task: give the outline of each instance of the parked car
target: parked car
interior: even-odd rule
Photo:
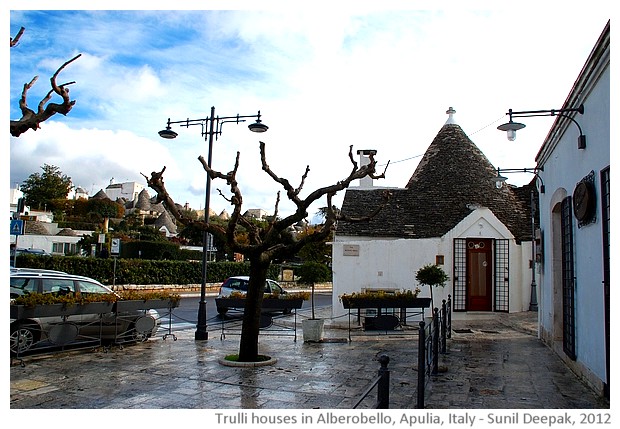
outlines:
[[[46,256],[51,256],[51,254],[43,249],[31,248],[20,248],[14,249],[16,248],[11,247],[10,252],[10,266],[13,267],[16,254],[17,255],[22,255],[27,254],[25,255]]]
[[[43,346],[53,346],[67,338],[65,331],[71,333],[77,332],[76,342],[82,339],[109,339],[127,341],[142,341],[156,334],[160,324],[159,314],[155,309],[145,311],[141,310],[118,313],[86,314],[62,316],[10,318],[10,349],[13,354],[22,354],[33,348]],[[10,295],[11,303],[17,297],[33,293],[62,295],[115,294],[112,290],[92,278],[73,275],[58,271],[23,268],[12,268],[10,274]]]
[[[222,283],[219,290],[218,298],[222,298],[229,297],[234,292],[245,296],[247,293],[249,282],[249,276],[235,276],[229,278]],[[274,280],[266,279],[264,293],[276,295],[288,293]],[[225,315],[230,307],[226,307],[216,300],[217,310],[220,315]],[[292,309],[287,309],[283,311],[288,314]]]

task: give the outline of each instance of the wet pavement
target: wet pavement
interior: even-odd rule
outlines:
[[[220,324],[210,324],[208,341],[194,341],[194,328],[174,332],[178,339],[158,337],[137,345],[70,352],[26,358],[23,366],[13,359],[10,369],[10,409],[351,409],[377,374],[380,354],[388,354],[391,378],[390,408],[415,408],[416,394],[418,337],[413,331],[391,335],[355,335],[348,341],[348,332],[328,320],[325,343],[303,343],[300,323],[307,316],[302,310],[296,317],[298,325],[296,342],[290,330],[279,333],[288,335],[260,335],[259,353],[278,358],[274,365],[249,368],[223,366],[219,361],[223,356],[238,352],[239,336],[228,333],[221,340]],[[440,356],[441,372],[428,381],[425,391],[425,409],[587,409],[608,408],[609,404],[582,383],[550,349],[537,339],[535,313],[526,313],[493,315],[474,321],[453,320],[453,337],[447,341],[447,353]],[[374,391],[358,408],[372,408],[377,397]],[[293,325],[294,316],[282,320],[289,329]],[[328,308],[321,310],[320,318],[331,313]]]

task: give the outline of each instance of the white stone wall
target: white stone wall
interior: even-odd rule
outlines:
[[[450,279],[444,288],[437,288],[433,291],[434,305],[439,306],[442,300],[453,294],[453,239],[472,237],[510,239],[509,251],[510,267],[510,312],[524,311],[528,310],[531,285],[531,276],[528,271],[531,248],[530,242],[517,245],[508,229],[486,208],[477,208],[451,231],[441,238],[419,239],[389,239],[336,236],[333,245],[333,317],[340,317],[347,314],[339,300],[339,296],[346,293],[358,292],[365,288],[393,288],[405,290],[413,290],[419,286],[414,278],[417,270],[423,266],[436,261],[436,255],[444,255],[444,268]],[[428,287],[423,287],[419,297],[430,297],[431,293]]]

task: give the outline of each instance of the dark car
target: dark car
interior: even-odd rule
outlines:
[[[79,338],[118,339],[119,333],[130,337],[129,340],[140,341],[156,334],[160,323],[158,311],[154,310],[137,310],[132,312],[95,314],[80,314],[64,316],[34,317],[26,316],[22,317],[10,315],[10,353],[23,353],[35,347],[53,345],[55,336],[60,335],[60,339],[66,338],[65,332],[79,332]],[[10,298],[12,303],[15,298],[34,293],[59,296],[68,295],[109,294],[116,295],[113,291],[99,282],[91,278],[73,275],[58,271],[21,268],[23,269],[11,269],[10,278]]]

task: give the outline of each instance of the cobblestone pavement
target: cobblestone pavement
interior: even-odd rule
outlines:
[[[417,334],[354,336],[349,343],[347,330],[330,328],[329,322],[324,343],[304,343],[299,328],[296,341],[290,336],[260,336],[259,353],[278,358],[276,364],[254,368],[225,367],[217,361],[224,356],[237,352],[239,337],[232,334],[222,340],[217,326],[210,326],[209,341],[195,342],[193,329],[176,332],[177,340],[157,338],[132,346],[70,352],[24,359],[24,366],[13,360],[10,369],[10,408],[15,409],[271,409],[349,409],[358,400],[378,371],[378,355],[387,354],[390,358],[389,368],[391,372],[390,408],[415,408],[417,371]],[[609,404],[584,385],[551,350],[536,338],[534,314],[524,313],[500,320],[496,317],[473,322],[453,321],[453,336],[448,342],[447,353],[440,358],[441,372],[427,383],[424,406],[429,409],[503,409],[526,408],[587,409],[608,408]],[[371,408],[376,397],[374,392],[359,408]]]

